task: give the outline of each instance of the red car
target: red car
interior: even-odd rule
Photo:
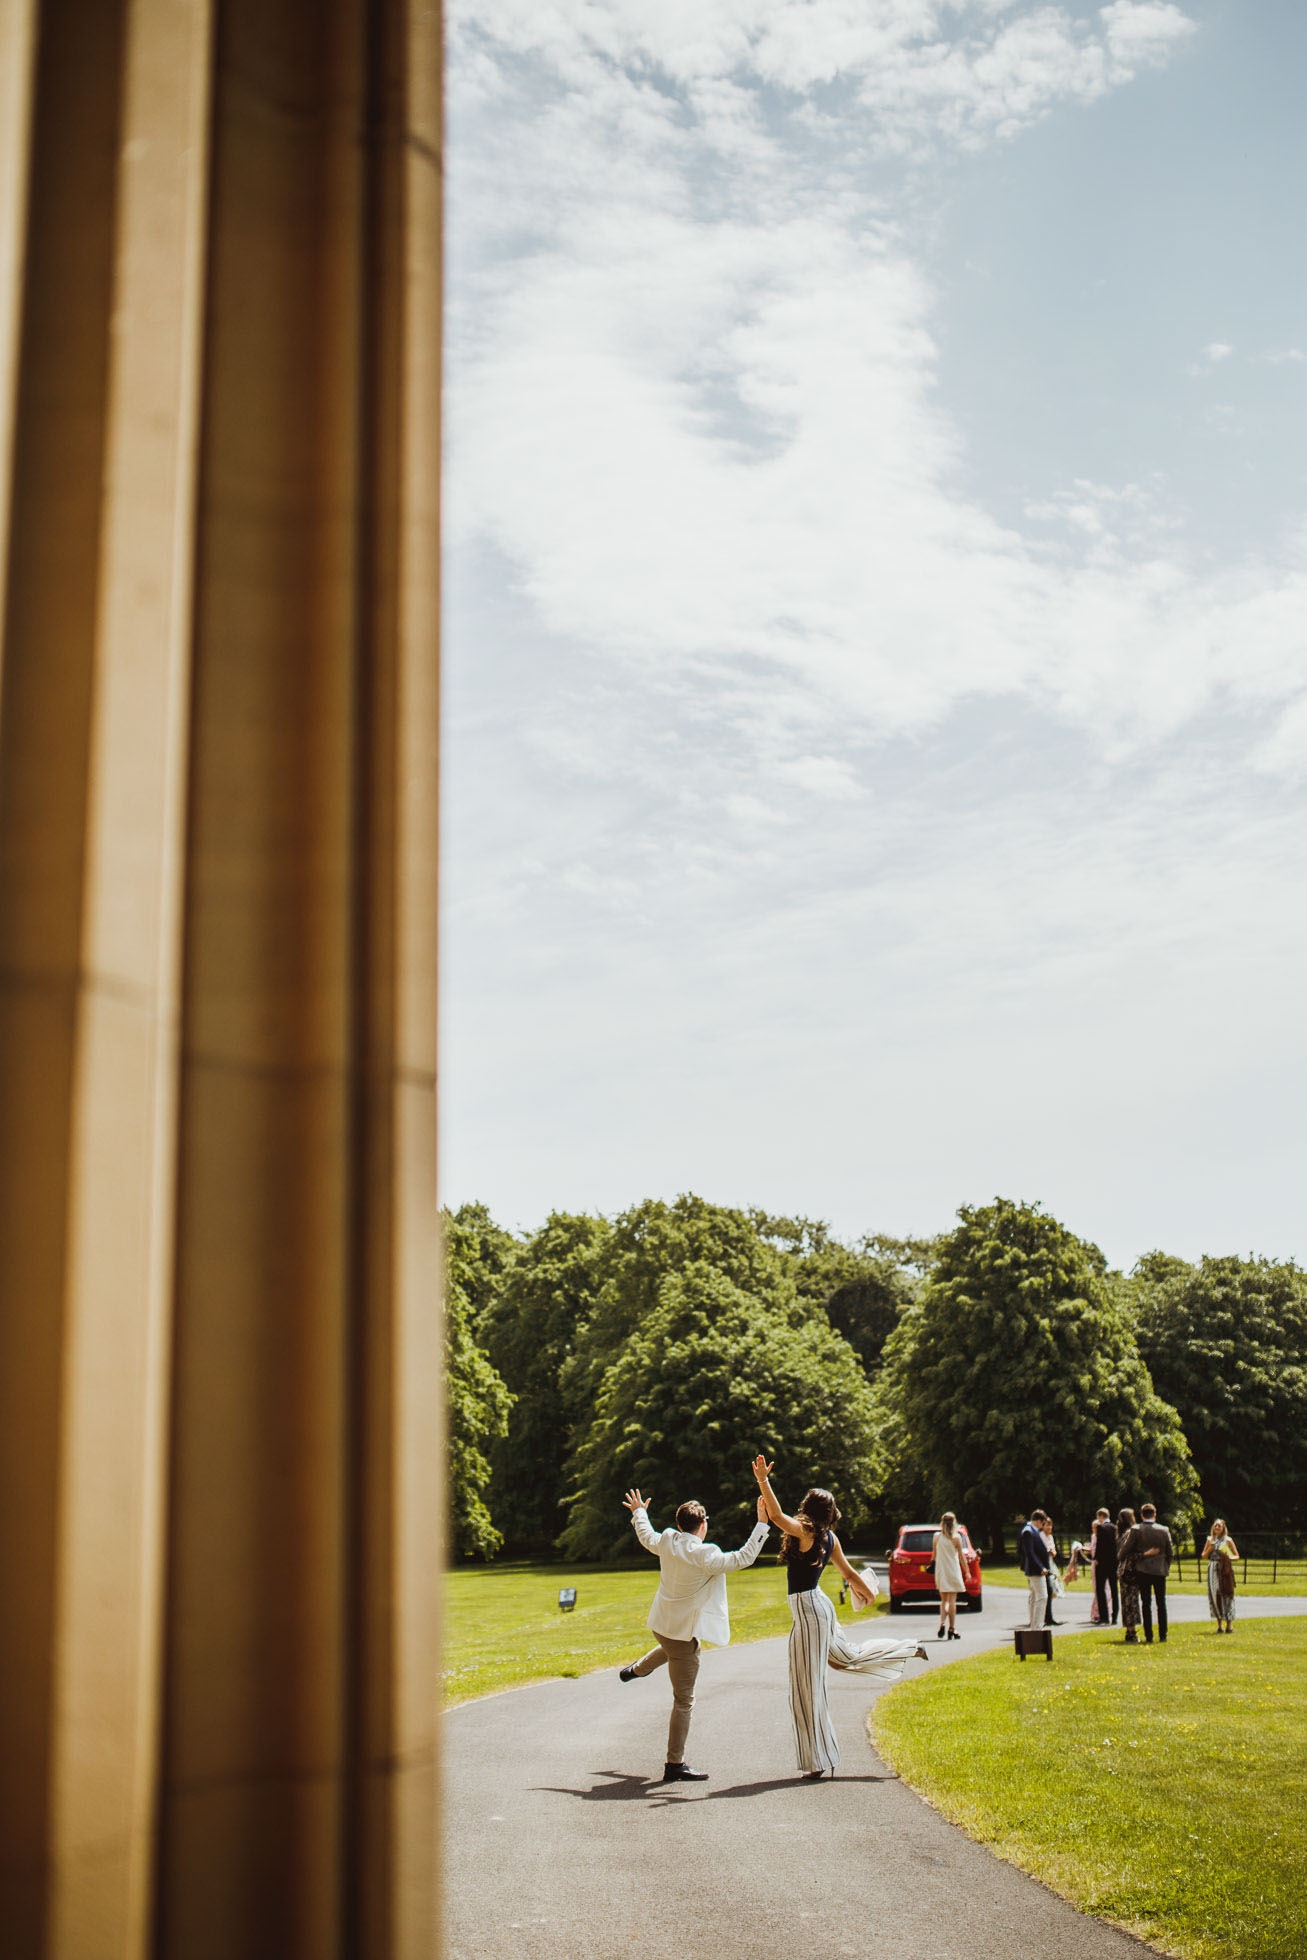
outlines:
[[[939,1594],[935,1584],[932,1551],[933,1540],[939,1528],[937,1524],[901,1526],[896,1546],[889,1555],[889,1600],[891,1613],[901,1612],[906,1604],[917,1602],[925,1604],[938,1601]],[[963,1563],[966,1591],[957,1603],[973,1612],[982,1611],[982,1583],[979,1553],[973,1547],[965,1526],[959,1524],[957,1528],[963,1546]]]

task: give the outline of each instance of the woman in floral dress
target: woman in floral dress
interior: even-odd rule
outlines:
[[[1202,1556],[1208,1561],[1207,1578],[1207,1592],[1210,1614],[1216,1620],[1218,1632],[1232,1632],[1235,1613],[1235,1581],[1234,1564],[1240,1555],[1223,1519],[1218,1519],[1213,1522]]]
[[[1134,1509],[1127,1507],[1120,1511],[1117,1521],[1118,1571],[1121,1605],[1121,1614],[1125,1643],[1137,1644],[1141,1610],[1140,1594],[1132,1559],[1125,1556],[1122,1550],[1127,1533],[1136,1525]]]

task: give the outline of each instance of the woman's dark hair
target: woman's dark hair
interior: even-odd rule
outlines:
[[[1126,1507],[1121,1510],[1118,1516],[1116,1526],[1118,1533],[1122,1535],[1134,1526],[1136,1521],[1133,1509]]]
[[[795,1560],[807,1563],[819,1562],[824,1556],[824,1534],[838,1523],[841,1515],[831,1492],[821,1488],[812,1488],[805,1495],[795,1515],[796,1521],[807,1526],[813,1537],[813,1544],[807,1553],[802,1552],[799,1538],[783,1535],[777,1561],[785,1564]]]

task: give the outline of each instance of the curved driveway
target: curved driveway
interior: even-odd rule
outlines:
[[[624,1686],[613,1671],[531,1684],[455,1708],[445,1715],[447,1960],[836,1960],[1138,1960],[1150,1948],[1083,1914],[964,1835],[893,1776],[867,1742],[864,1717],[878,1690],[865,1680],[831,1674],[828,1685],[844,1761],[834,1782],[806,1784],[794,1773],[783,1638],[708,1651],[701,1671],[688,1759],[712,1774],[704,1785],[659,1786],[669,1700],[665,1672]],[[984,1614],[948,1647],[928,1638],[931,1667],[1009,1640],[1025,1596],[990,1588]],[[1250,1599],[1240,1597],[1241,1628],[1255,1615],[1307,1612],[1307,1601]],[[1207,1617],[1202,1598],[1170,1601],[1174,1622]],[[892,1625],[933,1635],[934,1616],[904,1616]],[[1064,1601],[1083,1629],[1084,1601]]]

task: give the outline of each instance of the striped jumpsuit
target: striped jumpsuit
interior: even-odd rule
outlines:
[[[788,1585],[792,1624],[789,1642],[790,1703],[799,1769],[804,1772],[833,1771],[841,1759],[830,1716],[825,1671],[827,1666],[843,1671],[859,1671],[888,1682],[897,1679],[903,1664],[915,1656],[918,1642],[875,1640],[856,1645],[848,1641],[819,1579],[833,1551],[832,1533],[826,1532],[807,1558],[797,1549],[788,1564]]]

